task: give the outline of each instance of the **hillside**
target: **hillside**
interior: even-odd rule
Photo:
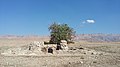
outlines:
[[[120,34],[80,34],[76,35],[77,36],[73,39],[76,41],[82,41],[95,42],[120,42]],[[49,36],[45,36],[31,35],[23,36],[9,35],[2,35],[1,34],[0,39],[32,39],[32,40],[36,39],[49,40]]]
[[[95,42],[120,42],[120,34],[79,34],[81,35],[76,35],[75,40],[76,41],[82,41]]]

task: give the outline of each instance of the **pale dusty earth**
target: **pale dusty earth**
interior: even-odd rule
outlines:
[[[44,54],[36,56],[7,56],[1,55],[2,52],[11,48],[14,48],[26,46],[28,44],[33,41],[45,41],[46,39],[33,38],[29,39],[31,38],[18,39],[14,38],[13,39],[9,38],[11,39],[1,38],[3,39],[0,39],[0,67],[120,67],[120,44],[118,43],[94,43],[88,44],[90,43],[84,43],[83,45],[83,42],[75,42],[75,44],[69,44],[68,47],[69,45],[69,50],[67,51],[57,51],[61,53],[58,54]]]

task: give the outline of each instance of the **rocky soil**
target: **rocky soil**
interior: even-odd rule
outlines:
[[[0,55],[0,67],[120,67],[120,44],[101,44],[103,45],[97,44],[99,45],[95,44],[91,45],[85,44],[87,45],[83,44],[85,45],[79,44],[81,45],[77,44],[76,45],[72,46],[74,45],[69,45],[69,50],[67,51],[58,51],[58,54],[52,54],[50,53],[38,55],[26,55],[12,56],[8,56]],[[0,51],[1,53],[8,49],[13,48],[17,48],[15,47],[8,47],[4,46],[0,48]]]
[[[20,55],[6,56],[1,54],[1,53],[5,53],[3,52],[10,49],[22,48],[20,50],[25,48],[26,45],[34,41],[46,41],[50,39],[46,38],[42,38],[36,37],[38,38],[33,37],[27,38],[29,37],[23,38],[19,38],[17,37],[13,38],[9,37],[11,38],[6,37],[8,38],[2,37],[4,38],[0,38],[0,63],[0,67],[120,67],[120,44],[118,43],[106,43],[102,42],[102,44],[98,43],[94,43],[94,41],[90,42],[91,43],[85,42],[87,43],[79,42],[77,40],[77,43],[69,45],[69,50],[67,51],[58,51],[54,54],[49,53],[45,54],[33,55],[35,54],[29,55]],[[30,53],[32,52],[27,51]]]

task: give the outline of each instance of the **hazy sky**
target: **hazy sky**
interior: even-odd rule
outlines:
[[[0,0],[0,35],[10,34],[19,35],[49,35],[48,26],[54,22],[60,23],[58,24],[66,23],[71,27],[78,33],[76,34],[85,33],[116,33],[116,34],[120,33],[120,0]]]

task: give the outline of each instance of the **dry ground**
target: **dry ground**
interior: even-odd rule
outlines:
[[[120,67],[120,44],[118,43],[95,43],[81,42],[77,42],[74,44],[70,44],[69,47],[71,47],[75,49],[75,50],[71,51],[71,54],[67,55],[58,55],[58,56],[50,54],[46,54],[45,56],[6,56],[0,55],[0,67]],[[4,51],[5,50],[10,49],[8,48],[18,47],[28,44],[31,42],[36,41],[47,40],[49,39],[34,38],[12,39],[8,39],[4,38],[6,39],[0,39],[0,53]],[[94,54],[87,54],[81,53],[79,52],[85,49],[83,48],[87,48],[89,50],[95,50],[97,52],[103,52],[103,53],[98,55]],[[74,52],[76,52],[80,55],[74,55]],[[79,49],[78,52],[76,49]],[[82,47],[83,49],[80,48]]]

